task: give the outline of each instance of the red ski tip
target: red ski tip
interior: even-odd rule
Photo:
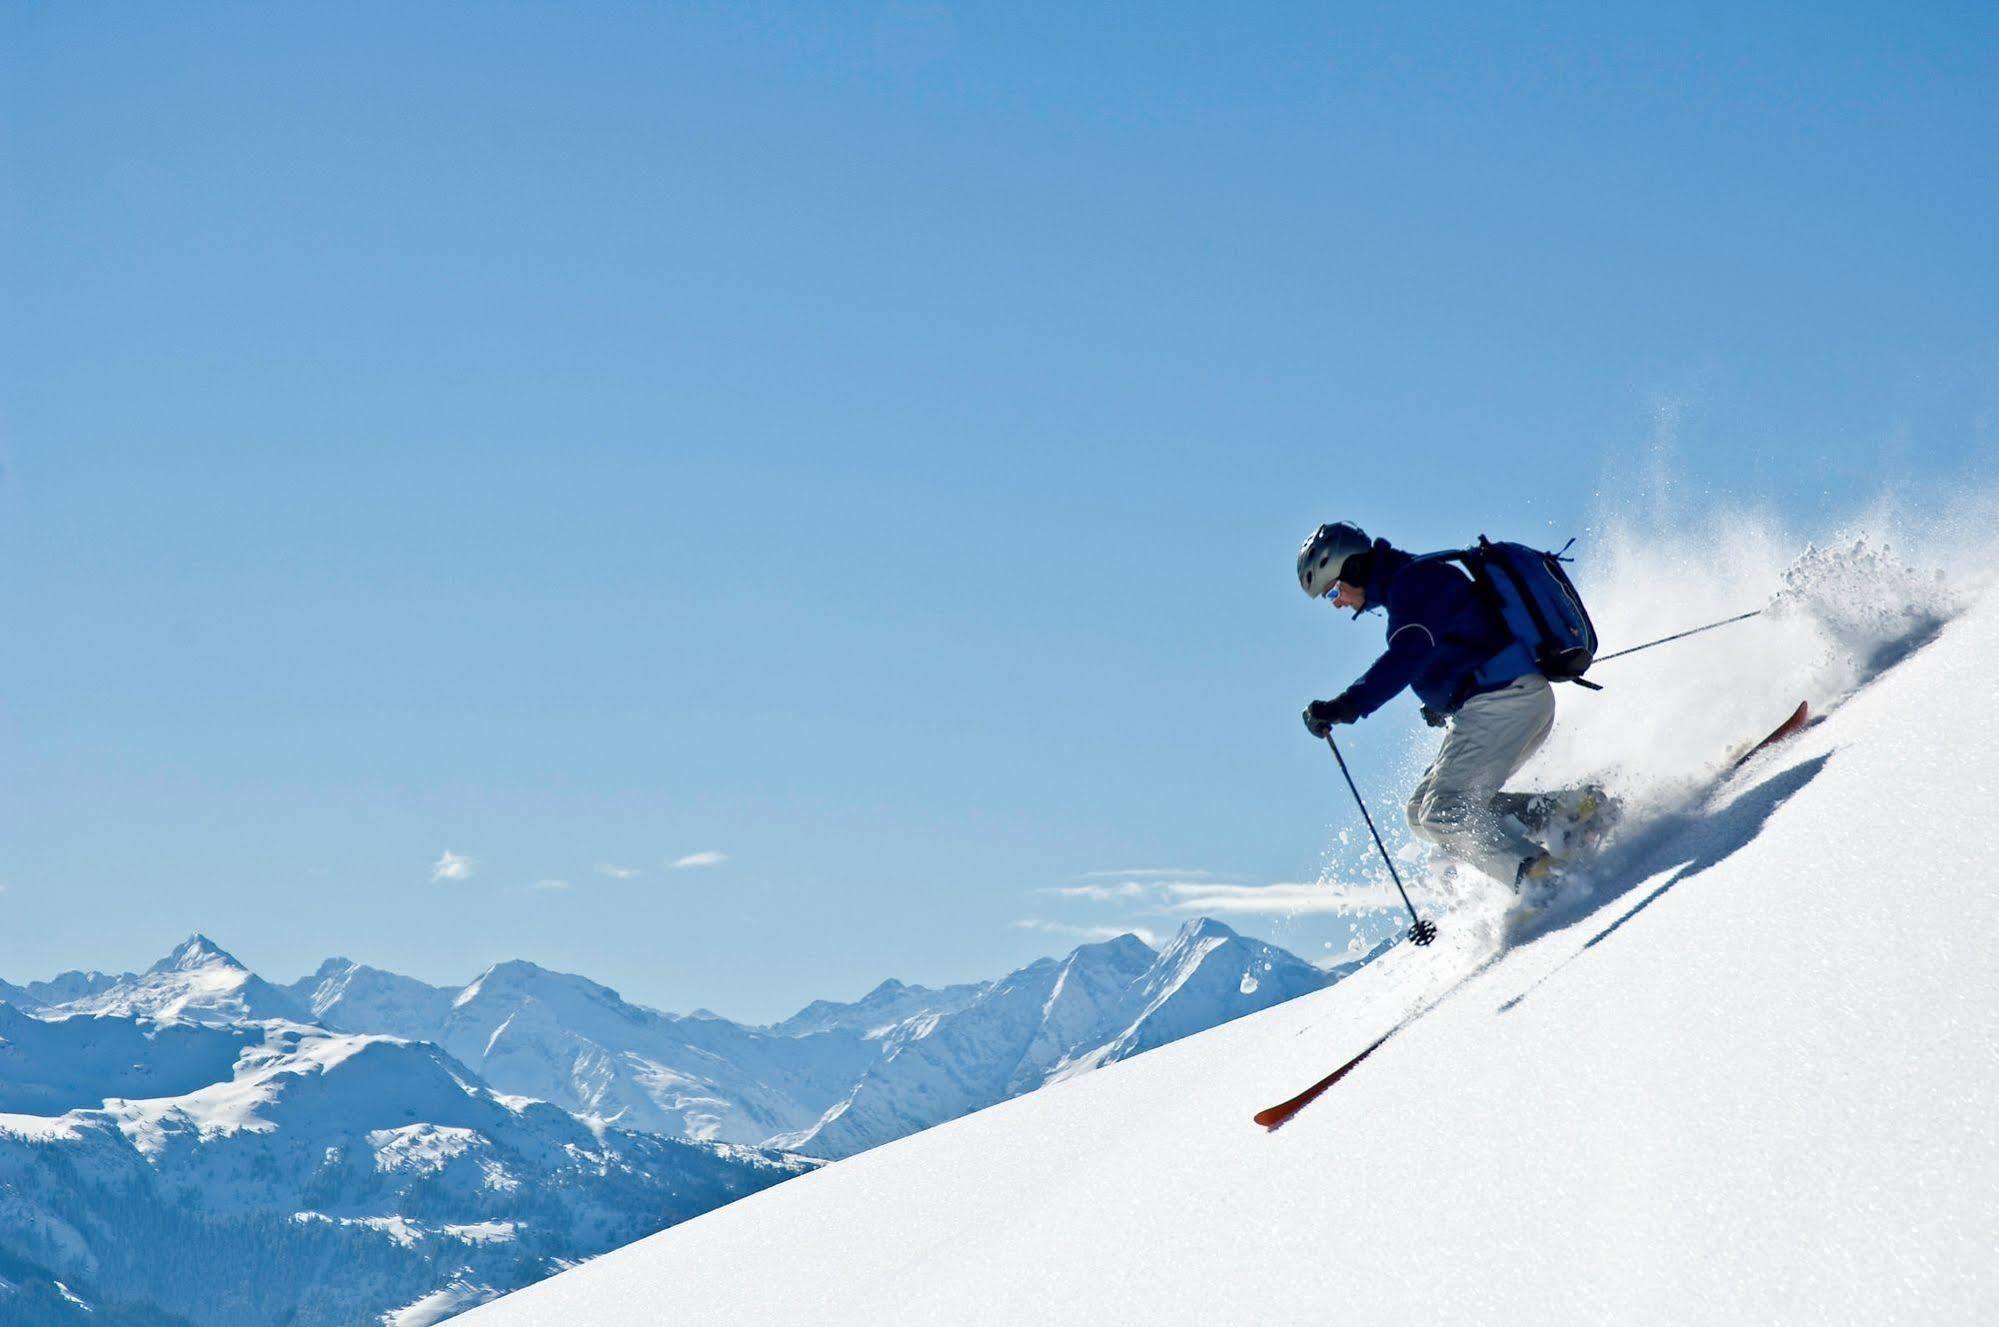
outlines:
[[[1808,701],[1801,701],[1791,715],[1766,737],[1738,755],[1732,761],[1731,768],[1739,768],[1751,758],[1765,749],[1790,737],[1801,731],[1811,723],[1811,714]]]
[[[1278,1128],[1349,1073],[1391,1037],[1396,1029],[1392,1029],[1342,1066],[1289,1100],[1257,1112],[1253,1121],[1271,1131]]]

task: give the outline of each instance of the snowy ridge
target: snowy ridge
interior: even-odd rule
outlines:
[[[449,1011],[454,997],[451,990],[341,958],[330,958],[312,974],[285,988],[315,1021],[332,1028],[382,1033],[414,1040],[426,1040]]]
[[[517,960],[494,966],[454,997],[446,1015],[425,1033],[494,1084],[624,1126],[698,1139],[755,1144],[816,1118],[879,1053],[861,1033],[840,1029],[786,1038],[717,1018],[679,1018],[625,1002],[615,991],[586,979]]]
[[[428,1327],[494,1297],[494,1292],[488,1287],[480,1286],[462,1279],[455,1279],[445,1287],[425,1295],[403,1308],[384,1313],[379,1320],[386,1327]]]
[[[775,1034],[791,1036],[842,1029],[858,1031],[871,1038],[885,1036],[896,1027],[915,1017],[954,1012],[972,1002],[991,987],[987,982],[961,984],[935,990],[888,979],[857,1001],[848,1004],[816,999],[789,1018],[768,1028]]]
[[[1080,947],[1064,960],[1047,960],[1010,975],[961,1008],[905,1026],[851,1091],[809,1129],[773,1138],[771,1144],[829,1158],[845,1157],[925,1128],[1326,986],[1344,974],[1328,974],[1279,949],[1240,936],[1220,922],[1204,918],[1187,924],[1159,954],[1131,935]]]
[[[80,1014],[58,1019],[37,1019],[7,1004],[0,1004],[0,1111],[50,1116],[101,1103],[107,1096],[148,1097],[176,1095],[228,1077],[242,1051],[262,1039],[255,1027],[218,1027],[181,1023],[158,1025],[128,1017]]]
[[[1401,946],[1336,986],[862,1154],[472,1311],[467,1327],[625,1327],[685,1319],[770,1323],[1297,1322],[1328,1314],[1359,1323],[1648,1322],[1987,1323],[1999,1302],[1999,1175],[1988,1103],[1999,1099],[1999,840],[1986,831],[1999,778],[1999,711],[1984,703],[1999,645],[1999,599],[1985,597],[1949,626],[1864,660],[1854,696],[1802,736],[1678,798],[1605,852],[1591,893],[1567,896],[1537,931],[1503,951],[1488,912],[1464,903],[1429,950]],[[1434,999],[1441,1001],[1277,1133],[1255,1127],[1250,1112],[1289,1096]],[[1917,808],[1938,833],[1884,832],[1884,804]]]

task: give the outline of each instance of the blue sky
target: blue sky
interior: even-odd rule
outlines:
[[[1411,545],[1579,530],[1669,428],[1687,493],[1766,504],[1811,528],[1894,486],[1921,493],[1989,479],[1995,467],[1999,26],[1990,7],[1150,5],[10,6],[0,17],[0,798],[0,976],[142,964],[197,928],[281,980],[335,952],[442,981],[516,954],[597,977],[648,1003],[763,1019],[894,976],[931,982],[990,975],[1068,943],[1117,914],[1056,893],[1142,868],[1248,885],[1309,881],[1349,812],[1297,708],[1344,685],[1374,647],[1298,596],[1289,564],[1306,530],[1343,516]],[[1353,737],[1363,772],[1408,738],[1406,705]],[[1315,954],[1310,921],[1243,926]]]

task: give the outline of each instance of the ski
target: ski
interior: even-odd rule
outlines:
[[[1473,967],[1440,992],[1408,1013],[1387,1031],[1351,1059],[1292,1098],[1259,1111],[1253,1117],[1254,1122],[1271,1131],[1280,1127],[1357,1067],[1394,1036],[1420,1019],[1490,969],[1505,953],[1502,949],[1488,954]]]
[[[1808,701],[1801,701],[1789,717],[1767,736],[1732,757],[1730,764],[1731,769],[1739,768],[1758,753],[1794,735],[1810,725],[1812,718]]]
[[[1259,1111],[1253,1116],[1254,1122],[1270,1130],[1275,1130],[1344,1077],[1407,1024],[1405,1020],[1333,1072],[1286,1101]]]

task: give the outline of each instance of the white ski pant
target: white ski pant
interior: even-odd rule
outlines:
[[[1503,688],[1470,698],[1450,719],[1441,748],[1407,802],[1407,817],[1412,830],[1421,838],[1511,887],[1521,862],[1543,850],[1505,818],[1520,796],[1501,794],[1501,786],[1542,746],[1552,728],[1556,703],[1548,680],[1532,673]]]

